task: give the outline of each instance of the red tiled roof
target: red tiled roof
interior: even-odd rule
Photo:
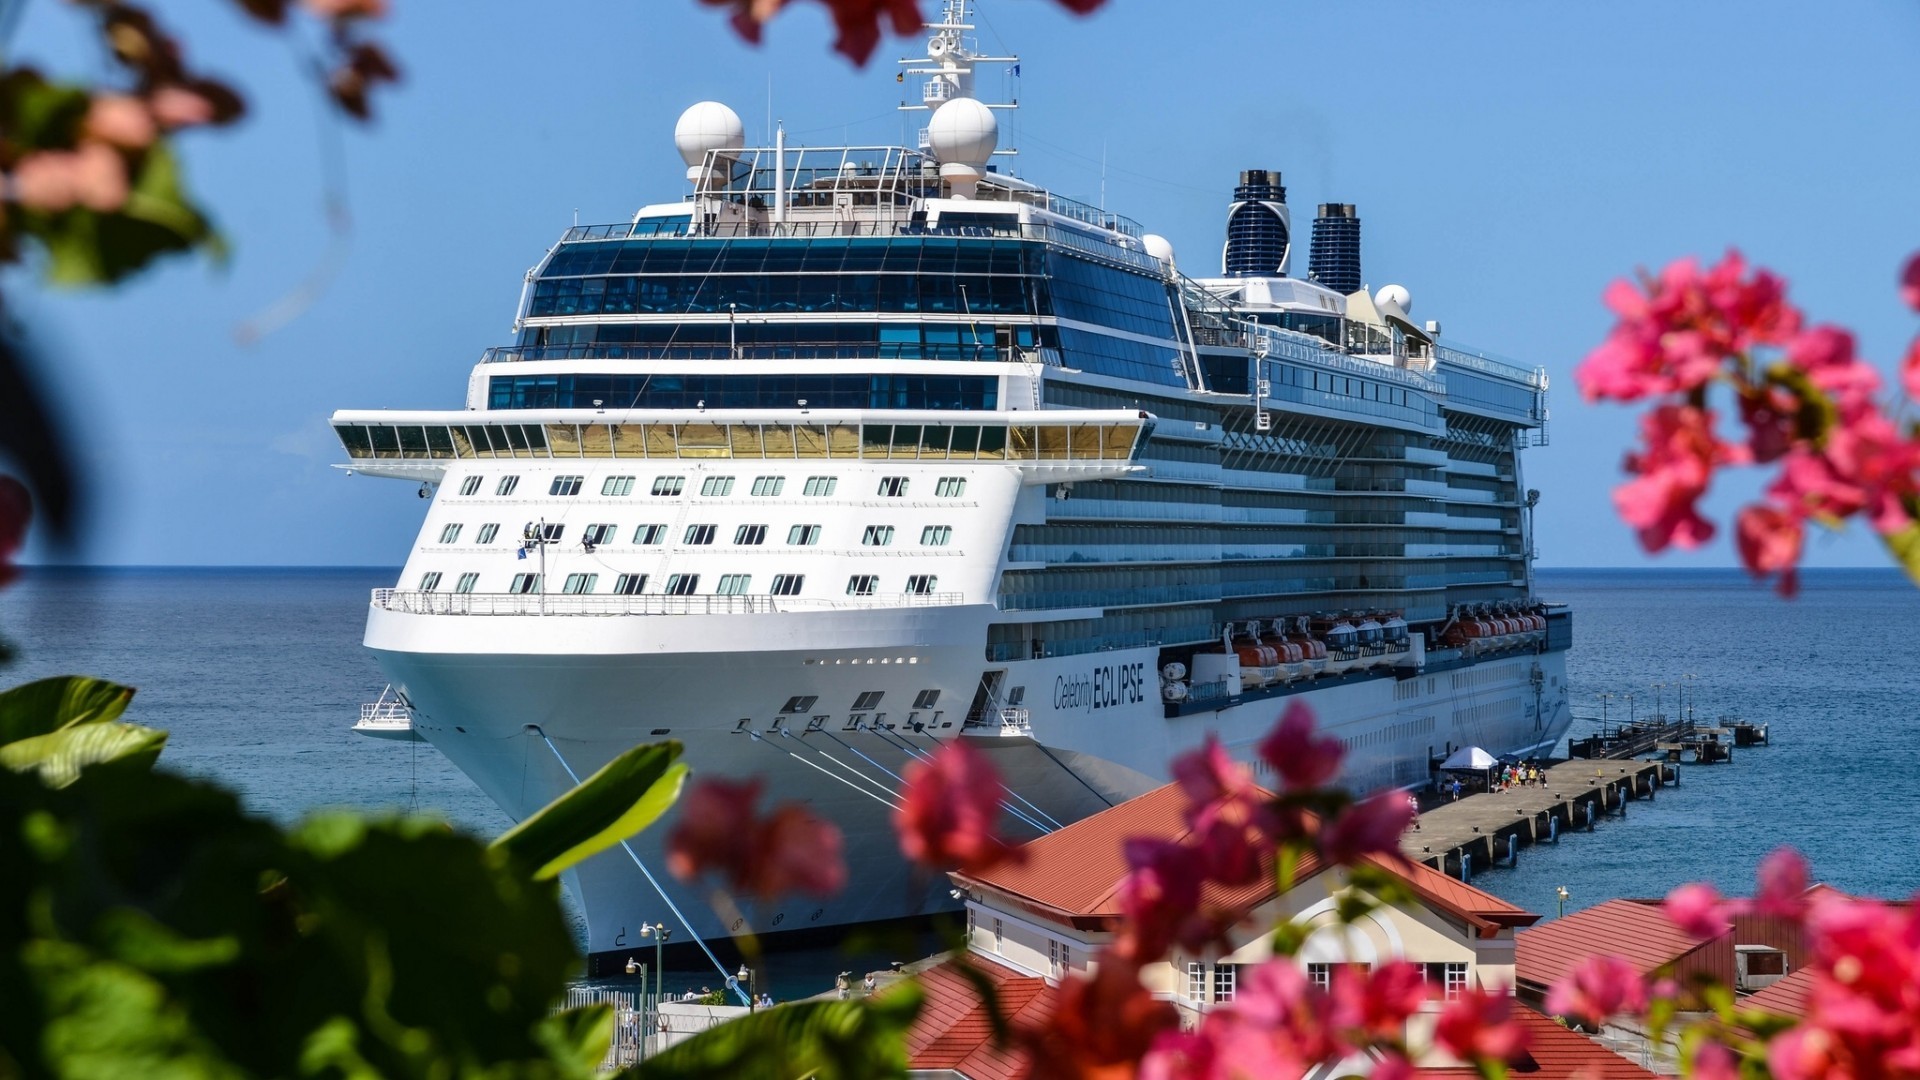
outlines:
[[[1743,999],[1740,1005],[1794,1017],[1805,1017],[1813,983],[1812,968],[1801,968]]]
[[[1124,856],[1124,841],[1137,836],[1179,841],[1191,832],[1184,816],[1191,802],[1178,784],[1168,784],[1024,844],[1024,863],[1006,863],[975,875],[954,875],[955,880],[987,887],[1024,902],[1032,910],[1090,928],[1098,928],[1121,915],[1117,894],[1130,869]],[[1533,923],[1538,916],[1426,866],[1380,856],[1371,861],[1406,880],[1415,892],[1434,906],[1484,926],[1518,926]],[[1260,879],[1243,886],[1229,888],[1210,884],[1202,895],[1203,905],[1234,910],[1250,909],[1274,896],[1271,873],[1263,873]],[[1296,870],[1296,881],[1307,881],[1326,867],[1309,855]]]
[[[1516,936],[1516,976],[1520,981],[1546,986],[1563,979],[1582,960],[1592,955],[1611,954],[1624,958],[1643,976],[1682,958],[1708,942],[1731,933],[1731,926],[1714,938],[1700,938],[1687,933],[1666,917],[1659,905],[1618,898],[1519,932]]]
[[[1523,1007],[1516,1009],[1515,1018],[1529,1033],[1529,1046],[1507,1062],[1512,1075],[1537,1080],[1649,1080],[1656,1074],[1615,1053],[1596,1041],[1563,1026],[1552,1018]],[[1479,1080],[1479,1073],[1471,1067],[1419,1068],[1414,1072],[1420,1080]]]
[[[973,983],[957,970],[961,961],[953,958],[923,972],[918,978],[925,993],[925,1005],[906,1036],[911,1068],[917,1070],[952,1069],[974,1080],[1008,1080],[1025,1074],[1026,1055],[1011,1048],[996,1048],[988,1012]],[[1026,976],[984,957],[972,956],[965,961],[991,981],[1009,1028],[1044,1020],[1053,1000],[1043,979]]]

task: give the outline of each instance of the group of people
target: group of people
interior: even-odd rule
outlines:
[[[1545,786],[1547,779],[1547,770],[1530,761],[1503,765],[1489,774],[1489,791],[1493,793],[1501,792],[1517,787]],[[1455,776],[1442,787],[1449,801],[1457,801],[1469,793],[1460,776]]]

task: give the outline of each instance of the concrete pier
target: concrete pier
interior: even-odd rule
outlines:
[[[1407,857],[1464,880],[1493,865],[1515,865],[1521,848],[1537,843],[1555,842],[1569,832],[1588,831],[1604,817],[1626,815],[1628,802],[1654,798],[1661,787],[1679,783],[1679,766],[1664,762],[1576,759],[1547,769],[1545,785],[1516,787],[1504,792],[1474,794],[1421,813],[1418,829],[1406,832],[1401,849]]]

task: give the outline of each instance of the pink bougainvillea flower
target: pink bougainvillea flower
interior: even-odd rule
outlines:
[[[1739,1080],[1738,1058],[1727,1046],[1709,1039],[1701,1042],[1694,1054],[1690,1076],[1692,1080]]]
[[[1610,1017],[1623,1012],[1639,1013],[1647,1008],[1648,994],[1644,980],[1626,960],[1614,955],[1597,955],[1584,958],[1568,976],[1555,984],[1550,990],[1545,1003],[1549,1013],[1578,1020],[1596,1027]]]
[[[1848,1075],[1837,1071],[1832,1051],[1834,1041],[1829,1031],[1804,1023],[1775,1037],[1767,1045],[1767,1064],[1772,1076],[1778,1080],[1819,1080]]]
[[[1910,400],[1920,401],[1920,337],[1916,337],[1910,344],[1907,352],[1901,363],[1901,376],[1902,386]]]
[[[942,745],[929,760],[912,763],[906,770],[900,804],[893,817],[902,850],[913,861],[931,868],[974,872],[1019,856],[1018,849],[1012,848],[994,832],[1006,792],[998,773],[984,753],[956,740]]]
[[[1920,251],[1908,258],[1901,275],[1900,294],[1903,301],[1911,308],[1920,312]]]
[[[1772,852],[1762,860],[1758,868],[1757,885],[1753,908],[1757,915],[1798,921],[1805,918],[1808,910],[1807,891],[1810,885],[1810,868],[1805,858],[1791,847],[1782,847]]]
[[[4,586],[18,577],[19,569],[12,561],[14,556],[24,544],[32,507],[31,498],[25,486],[12,477],[0,473],[0,586]]]
[[[163,129],[170,130],[199,126],[215,122],[217,111],[215,103],[204,94],[180,85],[167,85],[156,88],[151,94],[148,103],[154,118]]]
[[[1325,822],[1318,837],[1320,854],[1330,862],[1349,865],[1370,854],[1380,854],[1398,858],[1401,837],[1413,821],[1414,811],[1406,796],[1397,791],[1386,791],[1355,803]]]
[[[1209,874],[1205,854],[1194,847],[1166,840],[1135,837],[1125,842],[1124,848],[1131,871],[1121,885],[1117,901],[1126,919],[1116,949],[1133,963],[1144,964],[1163,958],[1176,942],[1197,952],[1219,939],[1236,920],[1238,913],[1208,912],[1201,907],[1201,889]]]
[[[1387,1051],[1377,1060],[1368,1076],[1370,1080],[1414,1080],[1417,1075],[1411,1062],[1402,1054],[1396,1051]]]
[[[1615,490],[1614,501],[1622,519],[1635,528],[1644,549],[1655,553],[1673,544],[1692,549],[1711,539],[1715,527],[1698,513],[1697,502],[1705,493],[1718,466],[1746,461],[1746,449],[1723,442],[1714,434],[1715,413],[1691,405],[1659,406],[1641,418],[1644,448],[1626,458],[1626,469],[1637,477]]]
[[[1259,745],[1259,754],[1275,771],[1288,789],[1301,790],[1322,787],[1338,775],[1345,749],[1338,739],[1318,735],[1312,709],[1304,703],[1296,701],[1287,708],[1278,724]]]
[[[1749,505],[1737,517],[1736,543],[1743,564],[1754,576],[1762,578],[1776,574],[1780,575],[1778,589],[1782,596],[1792,597],[1797,591],[1797,575],[1795,571],[1801,554],[1804,531],[1802,520],[1797,516],[1776,506],[1762,503]]]
[[[92,98],[82,126],[88,136],[130,150],[144,149],[154,141],[159,132],[152,113],[144,100],[128,95],[105,94]]]
[[[376,18],[385,17],[388,9],[387,0],[302,0],[303,6],[316,15],[328,19]]]
[[[1247,768],[1232,758],[1214,735],[1209,734],[1201,748],[1176,757],[1171,766],[1171,774],[1180,784],[1194,806],[1202,807],[1220,800],[1251,794],[1256,790]]]
[[[1179,1017],[1170,1003],[1156,999],[1140,980],[1140,968],[1107,950],[1097,954],[1090,976],[1068,975],[1050,990],[1052,1009],[1035,1010],[1039,1018],[1014,1030],[1014,1041],[1031,1054],[1030,1076],[1068,1078],[1129,1077],[1161,1035],[1179,1030]]]
[[[759,780],[736,781],[710,777],[694,784],[682,800],[678,820],[666,841],[667,866],[679,878],[690,881],[710,871],[719,874],[733,891],[765,900],[796,891],[830,896],[845,885],[846,872],[839,829],[796,803],[781,804],[763,819],[755,811],[763,785]]]
[[[1662,906],[1662,912],[1684,932],[1697,938],[1712,938],[1722,933],[1728,928],[1734,908],[1732,902],[1727,901],[1710,885],[1702,883],[1688,883],[1680,886],[1669,893]]]
[[[1813,327],[1795,336],[1786,346],[1786,361],[1803,371],[1814,385],[1834,398],[1844,415],[1871,404],[1871,397],[1880,388],[1879,374],[1857,356],[1854,336],[1842,328],[1826,325]]]
[[[1513,996],[1503,988],[1488,989],[1470,985],[1443,1008],[1436,1023],[1434,1037],[1437,1045],[1462,1060],[1508,1061],[1528,1043],[1528,1033],[1513,1017]]]
[[[1332,1025],[1356,1045],[1404,1039],[1406,1022],[1433,994],[1419,967],[1404,961],[1391,961],[1369,972],[1365,967],[1342,965],[1334,970],[1330,992]]]

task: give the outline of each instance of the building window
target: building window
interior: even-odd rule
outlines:
[[[717,534],[717,526],[710,524],[697,524],[688,526],[684,534],[683,543],[689,545],[709,545],[713,543]]]
[[[537,573],[522,573],[514,575],[509,592],[517,594],[535,594],[541,592],[541,575]]]
[[[876,708],[884,696],[884,691],[866,691],[857,696],[852,707],[854,711],[864,711]]]
[[[463,529],[463,524],[453,523],[444,527],[440,537],[440,544],[451,544],[456,543]]]
[[[541,540],[546,542],[557,543],[563,535],[565,526],[561,524],[550,524],[542,522],[537,524],[529,522],[524,531],[525,539],[530,540]]]
[[[928,689],[920,692],[916,697],[913,708],[921,710],[934,708],[941,694],[940,689]]]
[[[949,498],[959,497],[964,494],[967,481],[965,477],[941,477],[936,481],[936,497]]]
[[[1054,939],[1049,939],[1049,960],[1050,972],[1056,975],[1060,973],[1060,943]]]
[[[663,544],[667,534],[668,526],[664,524],[644,524],[637,527],[634,537],[634,544],[639,545],[658,545]]]
[[[877,588],[878,577],[874,575],[852,575],[849,580],[846,592],[851,596],[872,596]]]
[[[781,596],[788,596],[799,595],[803,589],[804,575],[790,574],[781,574],[774,577],[770,591],[770,595]]]
[[[737,528],[734,539],[735,545],[748,546],[758,546],[765,542],[768,529],[767,525],[742,525]]]
[[[424,574],[420,584],[420,591],[427,592],[436,591],[441,581],[442,576],[440,572],[429,572]]]
[[[927,526],[922,529],[921,546],[947,546],[950,540],[952,530],[950,526]]]
[[[487,523],[482,526],[477,535],[477,544],[490,544],[496,537],[499,527],[498,523]]]
[[[1308,963],[1307,968],[1308,981],[1323,989],[1330,989],[1333,970],[1339,967],[1353,967],[1364,973],[1370,970],[1370,965],[1365,963],[1336,964],[1330,963]]]
[[[1425,963],[1420,965],[1423,975],[1429,986],[1440,992],[1448,1000],[1458,998],[1466,988],[1468,976],[1468,964],[1461,962],[1452,963]]]
[[[753,482],[751,492],[752,496],[773,497],[781,496],[784,486],[784,477],[778,476],[759,476]]]
[[[603,482],[602,492],[603,496],[630,496],[636,477],[629,475],[607,476]]]
[[[863,546],[886,546],[890,544],[894,533],[894,526],[867,526],[863,534],[862,542]]]
[[[993,924],[993,929],[994,951],[997,954],[1002,952],[1004,938],[1003,925],[1003,921],[999,918],[995,918]]]
[[[642,593],[648,580],[648,575],[644,574],[622,573],[616,579],[613,593],[621,595],[634,595]]]
[[[483,476],[477,474],[466,477],[463,481],[459,492],[463,496],[472,496],[476,494],[483,480]]]
[[[616,538],[616,526],[610,523],[588,525],[583,532],[583,542],[589,549],[614,542]]]
[[[715,476],[703,479],[701,495],[705,497],[724,497],[730,495],[734,485],[734,476]]]
[[[1064,941],[1060,943],[1060,967],[1063,973],[1067,969],[1071,967],[1071,950],[1070,943]]]
[[[910,594],[925,595],[935,592],[937,585],[937,575],[913,575],[908,577],[907,582],[906,592]]]
[[[1205,964],[1197,962],[1188,962],[1187,967],[1187,990],[1186,995],[1189,1000],[1196,1002],[1204,1002],[1207,986]]]
[[[811,476],[806,479],[803,488],[804,495],[815,497],[827,497],[833,495],[837,486],[837,477],[829,476]]]
[[[903,497],[908,491],[908,477],[882,477],[878,486],[878,494],[883,497]]]
[[[462,573],[456,584],[455,593],[469,594],[474,592],[477,585],[477,581],[479,576],[477,572]]]
[[[550,486],[550,496],[574,496],[580,492],[584,478],[579,475],[559,475],[554,478]]]
[[[810,710],[817,701],[817,696],[807,695],[790,697],[780,711],[783,713],[796,714],[804,713]]]
[[[563,584],[563,594],[589,594],[595,591],[598,575],[591,573],[576,573],[568,575]]]
[[[716,595],[744,595],[749,591],[750,583],[750,575],[742,574],[727,574],[721,576],[716,591]]]
[[[669,576],[664,593],[665,595],[685,596],[694,595],[697,589],[699,578],[698,574],[674,574]]]
[[[1212,1001],[1216,1003],[1227,1003],[1234,1001],[1236,989],[1238,964],[1216,963],[1213,967],[1212,990]]]
[[[684,486],[684,476],[662,476],[655,479],[651,488],[653,496],[677,496],[682,493]]]
[[[496,495],[502,497],[512,495],[517,485],[518,475],[508,475],[501,478],[496,487]]]
[[[794,525],[789,532],[788,544],[792,546],[812,546],[818,543],[821,533],[821,525]]]

